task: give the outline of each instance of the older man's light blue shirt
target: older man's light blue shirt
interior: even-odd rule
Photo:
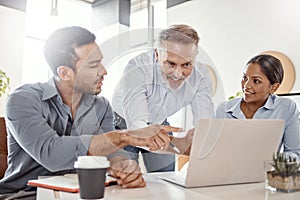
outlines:
[[[178,90],[173,90],[170,88],[166,80],[162,76],[160,67],[156,59],[154,50],[151,50],[130,60],[123,73],[121,80],[116,88],[112,101],[112,106],[115,112],[125,119],[128,128],[133,129],[139,128],[147,126],[148,122],[157,124],[161,124],[164,120],[172,115],[185,106],[191,105],[193,114],[193,120],[195,125],[196,120],[200,118],[212,118],[214,114],[214,106],[211,96],[212,88],[212,84],[209,72],[207,68],[199,62],[195,62],[195,65],[191,74]]]
[[[265,105],[258,109],[254,114],[253,119],[281,119],[285,120],[284,133],[279,149],[283,145],[285,151],[290,151],[296,153],[300,158],[300,142],[299,119],[299,110],[298,110],[295,102],[287,98],[279,97],[276,95],[270,95],[265,104]],[[228,118],[243,119],[247,119],[241,110],[240,105],[242,101],[242,98],[236,98],[229,101],[224,102],[217,107],[216,114],[216,118]]]

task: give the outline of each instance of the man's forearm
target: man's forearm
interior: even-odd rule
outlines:
[[[88,155],[93,155],[106,156],[128,145],[137,146],[146,146],[150,148],[150,151],[155,151],[165,147],[169,144],[170,140],[169,136],[167,132],[181,131],[183,129],[174,127],[157,125],[152,125],[141,129],[133,130],[117,130],[102,134],[98,135],[92,137],[88,151]]]
[[[127,133],[123,131],[121,131],[115,130],[117,131],[112,131],[104,134],[98,135],[92,137],[88,151],[88,155],[94,155],[105,156],[109,155],[126,146],[129,145],[129,137]]]

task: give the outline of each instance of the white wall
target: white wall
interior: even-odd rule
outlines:
[[[10,91],[12,91],[21,84],[22,71],[23,53],[23,44],[25,28],[25,13],[20,11],[2,6],[0,6],[0,25],[1,29],[0,34],[0,69],[5,71],[10,78],[11,81],[10,86]],[[6,97],[2,96],[0,99],[0,116],[4,115]]]
[[[292,92],[300,91],[300,58],[299,54],[300,36],[300,11],[299,13],[300,4],[300,0],[198,0],[194,0],[168,9],[168,24],[181,23],[187,23],[196,29],[200,36],[200,44],[207,53],[214,63],[217,69],[223,83],[226,99],[240,90],[240,78],[244,67],[249,58],[261,52],[270,50],[279,51],[287,55],[294,64],[296,72],[296,80]]]
[[[296,0],[222,0],[193,0],[168,9],[167,14],[167,24],[180,23],[187,23],[194,27],[199,33],[201,39],[200,44],[212,61],[217,69],[224,87],[225,97],[228,97],[240,90],[240,79],[242,70],[246,62],[249,58],[258,53],[263,51],[272,50],[283,52],[289,57],[294,64],[296,69],[296,80],[292,92],[300,91],[300,71],[300,57],[298,56],[300,40],[300,12],[298,12],[300,5],[300,1]],[[6,71],[11,78],[11,91],[21,84],[22,61],[25,17],[25,13],[5,7],[0,6],[0,24],[1,28],[0,37],[0,68]],[[0,117],[4,112],[4,98],[0,98]]]

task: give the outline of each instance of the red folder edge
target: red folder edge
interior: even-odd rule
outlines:
[[[38,183],[34,181],[36,180],[29,180],[27,184],[27,185],[37,187],[41,187],[54,190],[63,191],[73,193],[77,193],[79,192],[79,188],[75,188],[65,187],[56,186],[48,184]],[[108,180],[105,182],[105,186],[116,185],[117,185],[117,180]]]
[[[44,188],[56,190],[68,192],[75,193],[79,192],[79,188],[70,188],[55,186],[46,184],[38,183],[37,183],[33,181],[28,181],[28,185],[38,187],[42,187]]]

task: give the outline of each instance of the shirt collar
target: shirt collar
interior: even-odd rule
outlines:
[[[263,105],[264,108],[269,110],[274,109],[275,99],[276,99],[276,95],[273,94],[269,95],[269,96],[264,106]]]
[[[241,113],[240,105],[242,101],[242,100],[241,96],[240,98],[236,98],[232,101],[233,103],[233,105],[229,107],[226,111],[226,113],[232,113],[232,117],[233,116],[237,118],[245,118],[242,112]]]
[[[57,89],[55,82],[54,77],[51,77],[45,84],[45,86],[42,101],[47,100],[55,96],[57,96],[59,101],[63,104],[62,99]],[[85,94],[82,99],[82,103],[84,103],[88,105],[91,105],[94,101],[96,97],[96,95],[89,95]]]
[[[92,105],[94,101],[97,97],[97,95],[85,94],[84,94],[82,98],[82,102],[86,104],[87,105]]]
[[[232,116],[239,118],[244,118],[244,116],[242,112],[241,113],[240,105],[243,100],[241,97],[240,98],[236,98],[236,99],[232,106],[226,110],[226,113],[232,113]],[[268,110],[274,109],[274,104],[276,96],[277,95],[270,94],[266,102],[262,107]]]
[[[45,83],[44,91],[42,101],[43,99],[43,101],[51,98],[57,95],[60,97],[59,93],[56,87],[55,80],[54,82],[54,77],[52,77],[48,80],[49,81]]]

